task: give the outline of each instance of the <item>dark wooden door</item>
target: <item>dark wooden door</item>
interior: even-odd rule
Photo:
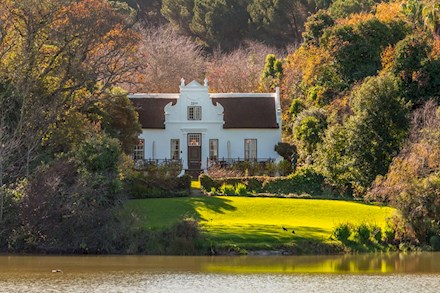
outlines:
[[[188,146],[188,169],[193,170],[200,170],[201,168],[201,146]]]

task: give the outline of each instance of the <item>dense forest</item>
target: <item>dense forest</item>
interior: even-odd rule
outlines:
[[[101,0],[3,0],[0,7],[0,250],[17,251],[74,252],[139,252],[129,246],[146,235],[128,228],[131,224],[120,212],[134,173],[129,155],[140,131],[136,113],[125,92],[177,92],[181,76],[188,80],[208,78],[212,92],[267,92],[281,86],[283,114],[283,139],[294,151],[296,168],[311,176],[323,178],[323,186],[343,196],[392,205],[401,211],[402,217],[394,219],[395,241],[416,244],[428,244],[440,236],[440,6],[437,0],[392,0],[386,1],[338,0],[147,0],[111,1]]]

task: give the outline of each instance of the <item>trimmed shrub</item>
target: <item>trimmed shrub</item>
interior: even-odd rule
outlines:
[[[340,241],[344,244],[348,243],[349,242],[349,238],[351,234],[352,226],[353,225],[346,223],[338,225],[336,228],[334,228],[332,235],[335,239]]]
[[[235,195],[235,189],[234,185],[228,184],[223,184],[220,188],[220,190],[221,194],[226,195]]]
[[[218,181],[213,179],[209,176],[205,174],[203,174],[199,176],[199,182],[200,180],[201,187],[205,192],[210,191],[214,188],[215,189],[219,189],[221,185]]]
[[[242,183],[238,183],[235,188],[235,195],[245,195],[247,194],[247,190],[246,185]]]
[[[127,180],[127,189],[130,197],[139,199],[144,198],[157,198],[176,197],[180,197],[189,196],[190,192],[191,182],[191,177],[187,175],[179,177],[154,177],[146,175],[141,172],[136,172],[136,174]]]

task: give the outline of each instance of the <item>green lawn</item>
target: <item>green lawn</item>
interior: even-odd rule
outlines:
[[[131,200],[126,204],[126,208],[138,216],[140,225],[150,229],[158,229],[168,227],[184,217],[192,217],[200,220],[200,224],[209,242],[224,245],[238,245],[242,247],[270,247],[274,245],[290,243],[294,240],[305,239],[312,239],[324,241],[328,239],[335,224],[348,222],[355,223],[367,222],[381,226],[385,224],[385,219],[393,214],[394,209],[389,207],[381,207],[346,201],[274,198],[226,197],[195,197],[193,198],[151,199],[139,200]],[[289,231],[284,231],[281,227],[285,227]],[[290,233],[294,228],[295,234]]]

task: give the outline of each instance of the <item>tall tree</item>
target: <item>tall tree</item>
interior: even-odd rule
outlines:
[[[194,0],[194,15],[190,27],[192,32],[202,44],[212,49],[218,47],[222,49],[229,50],[237,47],[241,42],[244,36],[246,36],[248,29],[248,21],[249,15],[246,9],[246,0]]]
[[[190,27],[191,22],[194,14],[193,9],[194,11],[194,0],[163,0],[161,11],[162,15],[170,22],[174,29],[186,35],[192,35]]]
[[[349,185],[358,192],[364,192],[369,186],[376,176],[386,174],[393,157],[397,154],[406,136],[409,123],[409,110],[402,98],[397,79],[389,75],[368,78],[354,93],[350,104],[354,114],[347,119],[342,128],[334,129],[324,139],[320,153],[320,164],[324,174],[339,186]],[[335,159],[341,169],[335,169]]]

